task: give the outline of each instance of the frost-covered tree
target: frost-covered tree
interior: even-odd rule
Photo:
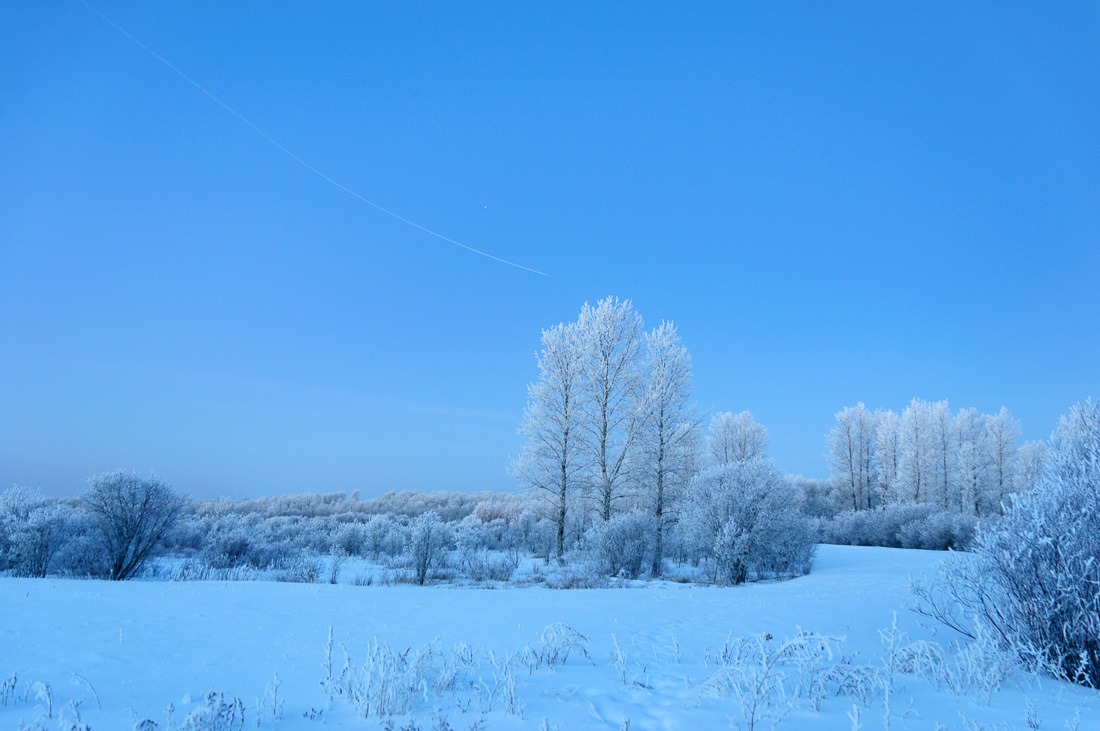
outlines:
[[[691,458],[695,451],[696,427],[694,414],[689,404],[692,386],[692,366],[690,354],[682,344],[674,324],[666,322],[645,336],[645,371],[646,381],[641,403],[644,414],[638,444],[640,466],[639,477],[654,518],[654,536],[651,569],[654,576],[661,575],[665,530],[670,520],[672,496],[688,478],[693,462]]]
[[[953,506],[955,465],[956,443],[954,428],[954,420],[947,401],[938,401],[928,405],[928,422],[930,430],[930,460],[933,466],[934,478],[930,485],[929,500],[935,499],[945,512],[952,510]]]
[[[17,486],[0,493],[0,569],[5,565],[17,576],[45,577],[50,570],[52,560],[65,543],[73,529],[70,509],[41,495],[39,491]]]
[[[524,442],[519,458],[512,465],[512,474],[530,488],[542,492],[548,500],[556,529],[556,554],[559,559],[563,557],[568,507],[582,479],[586,451],[583,439],[582,425],[585,417],[582,388],[584,352],[575,324],[560,324],[542,332],[542,349],[538,355],[539,380],[528,387],[528,402],[519,430]]]
[[[979,414],[976,408],[960,409],[956,415],[954,428],[957,441],[957,452],[955,461],[958,503],[956,508],[959,512],[972,513],[979,518],[988,511],[988,502],[990,467],[986,418]]]
[[[1018,476],[1019,488],[1025,490],[1034,487],[1038,482],[1045,464],[1047,453],[1047,446],[1042,440],[1025,442],[1019,449],[1018,458],[1019,471]]]
[[[607,296],[594,306],[585,303],[575,326],[582,352],[584,403],[587,413],[581,423],[589,449],[599,513],[603,520],[609,520],[615,503],[622,498],[630,461],[644,416],[638,402],[644,385],[641,363],[643,339],[643,320],[629,301]]]
[[[426,583],[432,569],[439,566],[443,562],[450,539],[450,530],[437,513],[428,511],[415,519],[410,526],[408,544],[408,548],[415,581],[421,586]]]
[[[901,415],[899,429],[898,477],[900,500],[918,503],[929,501],[935,480],[936,462],[934,456],[934,441],[931,406],[929,402],[913,399]]]
[[[900,422],[896,413],[890,410],[880,410],[875,412],[875,461],[878,466],[878,478],[881,501],[884,506],[898,502],[899,458],[899,440]]]
[[[706,454],[711,466],[726,466],[736,462],[744,462],[763,458],[769,445],[769,436],[766,428],[755,420],[751,412],[746,410],[736,414],[729,412],[719,412],[711,418],[706,439]]]
[[[991,503],[998,512],[1006,501],[1009,494],[1019,489],[1019,448],[1017,444],[1020,436],[1020,425],[1006,408],[1002,407],[998,413],[987,416],[985,426],[986,436],[986,446],[991,472]]]
[[[110,580],[124,580],[133,577],[157,548],[167,533],[176,523],[183,509],[183,501],[169,486],[154,475],[144,478],[135,472],[119,470],[90,478],[81,501],[95,525],[110,564],[109,575]]]
[[[946,564],[935,585],[921,589],[922,610],[970,636],[991,635],[1033,667],[1046,670],[1068,680],[1100,689],[1100,436],[1100,404],[1088,402],[1074,406],[1052,435],[1048,460],[1035,488],[1013,495],[1001,520],[988,524],[979,534],[972,558],[957,556]]]
[[[876,418],[861,402],[854,406],[844,408],[835,415],[836,423],[827,436],[827,451],[826,456],[835,484],[855,511],[871,509],[876,501],[878,478],[878,464],[875,456]]]
[[[731,584],[743,583],[753,576],[793,576],[808,573],[815,537],[808,522],[799,509],[797,491],[768,460],[756,459],[708,469],[691,480],[689,501],[684,513],[684,525],[698,554],[712,562],[714,580]]]

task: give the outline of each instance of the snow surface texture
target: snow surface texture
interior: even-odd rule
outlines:
[[[1100,729],[1100,693],[1015,672],[1001,686],[997,658],[956,652],[953,633],[930,626],[909,610],[909,577],[932,573],[944,554],[896,549],[820,546],[811,575],[789,581],[722,588],[655,582],[644,587],[562,591],[538,587],[497,589],[234,582],[110,582],[0,578],[0,729],[285,729],[348,728],[496,729],[520,728],[701,729],[719,728]],[[890,629],[896,612],[897,652],[888,652],[881,631]]]

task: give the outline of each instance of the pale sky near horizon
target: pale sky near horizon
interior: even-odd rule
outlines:
[[[87,475],[121,467],[154,471],[185,493],[239,497],[319,491],[515,489],[507,472],[542,329],[576,317],[582,304],[611,294],[631,300],[650,326],[674,320],[695,361],[696,402],[703,412],[750,409],[771,432],[771,456],[786,471],[824,477],[824,436],[839,409],[857,402],[900,411],[913,397],[1015,413],[1027,439],[1044,438],[1072,403],[1100,395],[1100,83],[1100,5],[1092,3],[408,3],[0,2],[0,482],[75,495]],[[479,255],[381,212],[339,186],[440,235],[549,277]],[[153,55],[158,54],[205,90],[192,85]]]

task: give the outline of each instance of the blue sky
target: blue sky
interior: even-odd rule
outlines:
[[[182,491],[200,495],[254,496],[296,492],[515,488],[507,470],[542,328],[576,317],[582,303],[611,294],[631,299],[650,325],[672,319],[695,360],[696,399],[702,411],[750,409],[770,430],[773,458],[788,471],[824,477],[824,437],[837,410],[857,402],[900,410],[913,396],[1015,413],[1028,439],[1045,437],[1070,403],[1099,395],[1100,6],[1088,3],[735,3],[725,4],[577,3],[97,3],[93,5],[311,165],[379,205],[463,243],[551,275],[543,277],[479,257],[382,214],[307,170],[80,3],[2,3],[0,17],[0,480],[73,495],[91,473],[122,467],[156,471]]]

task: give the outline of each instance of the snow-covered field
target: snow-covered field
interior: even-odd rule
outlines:
[[[811,575],[791,581],[724,588],[654,582],[642,588],[554,590],[534,586],[502,589],[231,582],[109,582],[0,578],[0,729],[132,729],[148,718],[160,728],[235,728],[243,710],[243,729],[386,728],[387,718],[375,715],[383,703],[399,710],[390,727],[434,729],[561,728],[698,729],[748,727],[755,706],[756,728],[808,729],[889,728],[1100,729],[1100,699],[1096,692],[1017,673],[989,697],[956,667],[951,634],[908,611],[909,577],[932,573],[944,554],[894,549],[821,546]],[[728,640],[768,632],[763,651],[773,653],[800,630],[840,638],[831,657],[803,655],[802,665],[780,663],[767,674],[723,664],[721,648]],[[886,681],[881,630],[891,627],[894,613],[909,642],[928,639],[945,647],[947,675],[936,679],[901,673]],[[331,627],[333,641],[330,668],[325,653]],[[873,666],[874,674],[851,669]]]

